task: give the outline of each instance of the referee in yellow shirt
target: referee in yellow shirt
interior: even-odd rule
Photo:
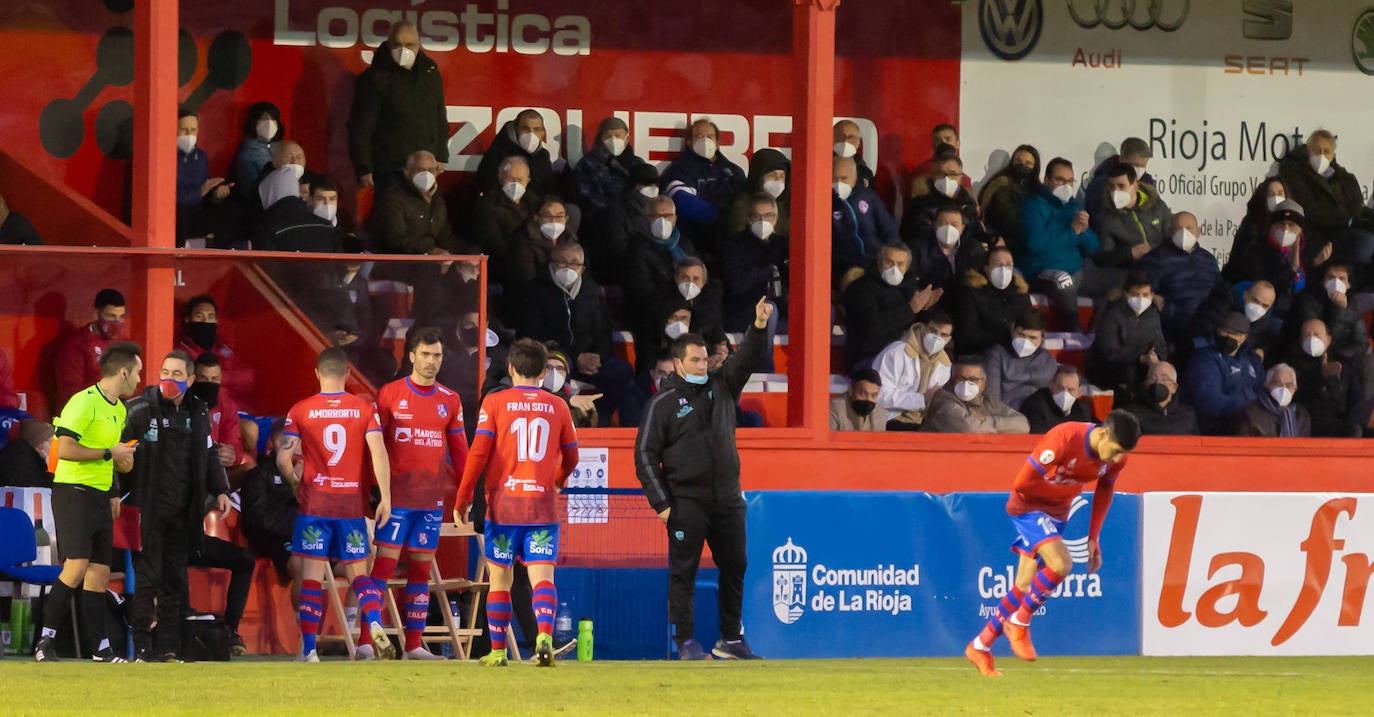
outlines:
[[[50,590],[44,609],[42,632],[34,651],[38,662],[57,661],[55,638],[74,591],[84,584],[85,595],[82,600],[82,621],[92,659],[98,662],[126,662],[111,649],[106,624],[105,591],[109,576],[112,552],[113,522],[121,510],[114,471],[129,472],[133,463],[134,447],[120,443],[127,412],[120,399],[134,394],[139,384],[142,365],[140,346],[122,341],[109,346],[100,358],[101,380],[70,398],[56,422],[56,438],[53,448],[58,459],[52,492],[52,507],[62,571]]]

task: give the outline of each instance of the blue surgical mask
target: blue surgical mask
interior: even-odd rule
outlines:
[[[696,385],[705,385],[709,379],[709,375],[702,374],[704,375],[685,374],[683,377],[688,383]]]

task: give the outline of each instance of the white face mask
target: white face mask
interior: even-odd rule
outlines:
[[[1317,173],[1325,175],[1330,167],[1331,161],[1323,154],[1309,156],[1309,164]]]
[[[979,390],[977,383],[972,381],[964,380],[955,385],[953,391],[958,398],[962,401],[967,402],[972,400],[978,396]]]
[[[774,227],[773,223],[766,220],[762,220],[754,222],[750,225],[750,230],[753,235],[762,240],[768,239],[774,231]]]
[[[1323,355],[1326,351],[1326,344],[1320,337],[1312,336],[1302,341],[1303,351],[1308,355],[1315,358]]]
[[[278,125],[276,121],[269,119],[261,119],[256,124],[256,131],[258,138],[264,141],[269,141],[276,136],[278,129]]]
[[[698,155],[706,159],[710,160],[714,159],[717,148],[717,141],[704,137],[695,140],[692,145],[693,151]]]
[[[652,185],[647,185],[639,188],[638,191],[643,196],[650,199],[656,198],[659,194],[659,187]]]
[[[690,301],[694,300],[701,292],[701,287],[694,283],[689,281],[685,281],[677,284],[679,292],[685,300]]]
[[[543,388],[551,392],[557,393],[563,388],[565,381],[565,376],[562,371],[554,370],[548,370],[541,384]]]
[[[1014,337],[1011,342],[1012,347],[1017,356],[1021,358],[1026,358],[1035,352],[1038,348],[1035,343],[1028,339],[1023,337]]]
[[[1114,190],[1112,193],[1112,199],[1114,206],[1118,209],[1123,209],[1127,208],[1131,200],[1131,196],[1129,192],[1120,190]]]
[[[1281,407],[1286,407],[1291,403],[1293,396],[1292,392],[1288,388],[1283,386],[1279,386],[1270,390],[1270,395],[1277,404]]]
[[[852,192],[853,188],[851,185],[843,182],[835,182],[833,185],[833,191],[840,200],[847,200]]]
[[[412,181],[415,187],[422,193],[427,193],[431,191],[437,183],[433,173],[426,171],[416,173],[412,179]]]
[[[391,49],[391,57],[396,64],[404,69],[408,70],[412,68],[417,58],[417,53],[409,48],[399,47],[395,47]]]
[[[999,290],[1004,290],[1011,284],[1013,276],[1013,269],[1006,267],[998,267],[991,270],[989,278],[993,286]]]
[[[1127,300],[1128,305],[1135,315],[1139,316],[1153,303],[1151,298],[1136,296],[1129,296]]]
[[[1247,302],[1244,307],[1244,314],[1249,322],[1253,322],[1257,321],[1267,313],[1268,309],[1259,304],[1252,302]]]
[[[528,132],[518,135],[518,144],[526,153],[533,154],[540,148],[541,141],[537,133],[531,132]]]
[[[1061,392],[1053,394],[1052,398],[1054,402],[1065,415],[1069,412],[1077,399],[1068,391],[1061,391]]]
[[[1187,229],[1180,229],[1174,233],[1172,239],[1174,244],[1179,248],[1186,252],[1191,252],[1197,244],[1197,238],[1192,232]]]
[[[904,277],[904,272],[898,267],[894,265],[883,270],[880,275],[881,279],[890,286],[898,286],[902,281]]]
[[[518,203],[524,195],[526,191],[526,187],[521,183],[512,181],[505,184],[502,188],[504,194],[513,202]]]
[[[941,352],[947,343],[947,340],[935,333],[926,333],[922,339],[922,344],[927,353],[932,355]]]
[[[627,145],[626,140],[615,136],[611,136],[603,140],[603,144],[612,156],[620,156],[624,151]]]
[[[660,217],[653,220],[650,226],[650,231],[653,236],[660,240],[667,241],[671,236],[674,230],[674,223],[663,217]]]
[[[952,249],[958,246],[960,237],[960,230],[950,225],[943,225],[935,228],[935,237],[942,248]]]
[[[176,139],[178,148],[182,153],[189,153],[195,148],[197,140],[197,135],[178,135]]]
[[[579,277],[578,273],[572,269],[567,267],[558,269],[553,272],[553,278],[558,285],[565,289],[570,289],[577,281]]]
[[[554,222],[545,222],[540,225],[541,234],[551,241],[557,240],[565,230],[566,226],[564,223]]]
[[[1338,278],[1332,278],[1326,280],[1323,285],[1325,291],[1329,294],[1344,294],[1348,291],[1348,286],[1345,282]]]
[[[1276,209],[1278,205],[1285,201],[1286,197],[1282,195],[1270,195],[1266,200],[1266,206],[1268,211],[1272,212]]]
[[[665,333],[670,339],[675,340],[690,330],[687,323],[680,321],[668,324],[665,328]]]
[[[306,169],[303,165],[291,163],[282,166],[286,168],[290,168],[295,178],[299,182],[302,178]]]
[[[337,204],[322,203],[314,206],[311,211],[317,216],[332,223],[335,221],[337,214]]]
[[[1067,204],[1075,197],[1075,189],[1073,185],[1065,184],[1057,187],[1052,190],[1052,194],[1063,203]]]
[[[776,199],[785,191],[786,187],[785,181],[777,180],[767,180],[762,183],[761,187],[764,192]]]
[[[935,190],[948,197],[954,197],[957,193],[959,188],[959,184],[957,180],[946,176],[937,179],[934,183]]]
[[[854,157],[857,152],[857,146],[852,144],[847,141],[841,141],[834,144],[834,154],[839,157],[848,158]]]
[[[1272,239],[1284,248],[1292,247],[1296,242],[1298,237],[1297,233],[1288,230],[1275,227],[1271,232]]]

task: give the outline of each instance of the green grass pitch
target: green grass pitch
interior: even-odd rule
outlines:
[[[1160,715],[1352,715],[1373,713],[1374,657],[1240,658],[1044,658],[1033,664],[1002,658],[1003,678],[983,678],[962,659],[888,659],[679,663],[657,662],[562,662],[553,670],[518,664],[502,670],[478,668],[474,663],[351,663],[335,660],[309,666],[281,660],[253,660],[233,663],[100,665],[73,660],[41,665],[11,657],[0,660],[0,714],[195,714],[200,715],[337,714],[670,714],[749,714],[798,716],[823,714]]]

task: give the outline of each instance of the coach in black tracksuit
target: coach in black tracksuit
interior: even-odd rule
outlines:
[[[673,342],[674,369],[647,407],[637,435],[635,451],[636,471],[649,503],[667,527],[669,543],[669,617],[681,659],[705,659],[704,651],[694,639],[693,594],[703,543],[709,544],[719,571],[720,638],[711,652],[722,659],[755,659],[742,635],[741,618],[744,574],[746,569],[745,510],[739,479],[740,461],[735,441],[737,403],[753,368],[758,365],[766,348],[766,325],[774,307],[761,298],[756,306],[756,316],[739,349],[716,371],[708,374],[706,342],[695,334],[686,334]]]
[[[137,657],[145,661],[175,660],[180,650],[181,601],[187,578],[188,552],[204,533],[202,523],[206,514],[217,506],[222,511],[229,509],[227,478],[212,437],[211,421],[206,403],[186,390],[192,377],[190,356],[175,350],[162,361],[161,381],[127,403],[128,416],[122,441],[137,440],[133,471],[128,476],[132,490],[127,504],[140,508],[142,550],[134,556],[135,588],[131,611]],[[159,626],[155,644],[152,626],[155,616]]]

